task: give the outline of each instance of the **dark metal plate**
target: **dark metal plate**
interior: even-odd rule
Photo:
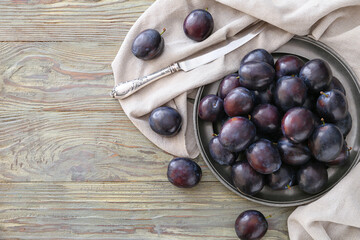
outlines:
[[[350,160],[345,166],[328,168],[329,180],[325,190],[315,195],[310,195],[303,192],[296,186],[286,190],[274,191],[265,185],[264,189],[254,196],[247,195],[239,191],[233,184],[231,178],[231,167],[221,166],[214,161],[209,153],[208,145],[213,133],[217,131],[217,126],[213,126],[213,123],[203,121],[197,117],[198,105],[201,98],[209,94],[215,94],[217,93],[220,80],[211,84],[201,87],[198,91],[195,102],[194,113],[194,122],[196,138],[201,154],[208,166],[218,179],[228,188],[237,194],[249,200],[266,205],[283,207],[300,205],[308,203],[317,199],[328,191],[342,179],[359,161],[359,156],[360,136],[357,134],[359,125],[360,115],[360,91],[356,76],[351,69],[340,56],[327,46],[310,38],[300,37],[294,37],[294,38],[274,52],[273,55],[275,60],[283,55],[289,54],[296,55],[307,60],[320,58],[328,62],[330,65],[334,76],[338,78],[342,83],[346,91],[349,108],[353,121],[352,128],[346,139],[348,146],[352,147],[350,156]]]

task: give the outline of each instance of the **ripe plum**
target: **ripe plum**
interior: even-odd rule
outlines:
[[[202,98],[199,104],[198,113],[199,118],[200,118],[205,121],[209,121],[214,122],[221,119],[225,115],[224,108],[224,103],[222,99],[215,95],[211,94]]]
[[[285,136],[295,143],[299,143],[304,141],[308,139],[312,133],[314,128],[314,118],[312,112],[305,108],[297,107],[289,110],[283,117],[281,126],[284,137]]]
[[[335,124],[340,130],[344,137],[345,138],[348,134],[350,131],[352,127],[352,118],[350,113],[348,113],[346,117],[343,119],[336,122],[335,123]]]
[[[294,169],[290,167],[283,164],[280,168],[280,169],[276,171],[271,174],[266,175],[266,182],[268,186],[274,190],[280,190],[287,189],[294,185],[296,177],[296,173]]]
[[[264,174],[269,174],[274,172],[278,170],[282,164],[279,152],[272,142],[266,139],[261,139],[250,145],[246,150],[246,157],[250,165],[258,172]]]
[[[287,138],[283,137],[278,141],[277,145],[281,158],[282,162],[292,166],[299,166],[304,164],[310,160],[311,158],[311,154],[310,150],[305,144],[301,143],[294,143]]]
[[[224,99],[229,92],[234,89],[238,87],[240,87],[239,78],[238,74],[236,73],[232,73],[234,74],[230,74],[224,77],[219,86],[219,92],[218,90],[219,96],[220,98]]]
[[[202,171],[199,165],[195,162],[190,159],[186,158],[173,158],[175,159],[171,160],[168,166],[167,175],[169,181],[174,185],[178,187],[185,188],[190,188],[196,186],[199,182],[201,178],[202,174]]]
[[[177,134],[180,130],[182,125],[182,119],[180,114],[174,109],[170,107],[161,107],[154,109],[151,113],[149,119],[149,123],[152,130],[157,133],[164,136],[173,136]]]
[[[313,161],[311,161],[306,164],[301,166],[297,173],[297,178],[298,184],[300,189],[305,192],[310,194],[314,194],[318,193],[323,190],[324,190],[328,181],[328,174],[325,165],[319,162]]]
[[[335,89],[327,92],[321,92],[320,96],[317,100],[316,106],[319,116],[324,118],[326,122],[335,122],[343,119],[347,116],[348,112],[348,103],[346,98],[344,94],[338,90]]]
[[[344,87],[341,82],[340,82],[338,78],[334,77],[333,77],[329,87],[325,90],[328,91],[335,89],[338,90],[344,94],[345,95],[346,95],[346,91]]]
[[[237,217],[237,218],[235,222],[235,230],[238,237],[243,240],[258,240],[262,238],[266,233],[268,228],[268,223],[266,219],[262,213],[256,210],[248,210],[243,212]]]
[[[143,31],[134,39],[132,46],[132,52],[136,57],[141,59],[144,60],[149,60],[154,58],[158,56],[163,52],[164,46],[164,40],[160,33],[157,31],[153,29],[147,29]]]
[[[277,80],[277,83],[274,92],[274,97],[275,103],[281,110],[285,112],[291,108],[298,106],[302,106],[304,103],[306,99],[307,95],[307,88],[305,84],[302,79],[301,79],[297,77],[285,76]]]
[[[340,153],[335,159],[325,163],[327,164],[325,165],[332,166],[342,166],[346,164],[350,156],[350,149],[348,147],[346,142],[344,141],[342,149]]]
[[[328,88],[330,86],[332,78],[332,72],[330,67],[328,63],[320,59],[315,59],[308,61],[302,68],[299,75],[304,81],[311,91],[315,92],[319,92],[324,90]]]
[[[237,157],[237,154],[229,151],[222,146],[218,138],[218,136],[216,136],[212,138],[209,143],[209,148],[210,154],[215,161],[221,165],[232,165],[235,161]]]
[[[278,79],[284,76],[297,76],[299,73],[304,64],[304,61],[298,57],[293,55],[284,55],[277,60],[275,64],[276,77]]]
[[[239,87],[230,91],[227,95],[224,100],[224,109],[228,116],[232,117],[242,115],[248,114],[253,108],[254,104],[254,97],[253,93],[249,90],[245,88],[241,87]]]
[[[240,85],[247,88],[251,90],[256,90],[260,91],[264,90],[273,82],[275,75],[275,71],[273,67],[269,64],[265,62],[257,62],[253,61],[251,62],[247,62],[241,65],[239,70],[238,73],[239,73],[239,77]]]
[[[342,149],[343,145],[343,141],[344,141],[342,133],[336,125],[332,124],[324,124],[317,127],[309,139],[309,147],[313,155],[318,161],[325,162],[329,162],[335,159],[340,153]]]
[[[259,131],[265,133],[265,134],[274,133],[280,129],[280,127],[281,117],[279,112],[275,106],[270,104],[260,104],[262,105],[257,105],[254,109],[251,115],[251,120],[252,120]]]
[[[196,9],[192,11],[191,11],[189,15],[185,18],[183,25],[183,29],[186,36],[195,41],[200,42],[204,40],[209,37],[213,30],[214,26],[214,22],[212,16],[208,11],[201,9]]]
[[[274,60],[272,56],[269,52],[264,49],[254,49],[244,56],[242,60],[241,61],[240,65],[244,64],[244,63],[253,61],[258,62],[265,62],[271,65],[272,67],[274,64]]]
[[[238,162],[233,165],[231,174],[234,185],[237,188],[242,192],[249,195],[254,195],[259,192],[261,191],[264,186],[265,182],[264,179],[264,175],[261,174],[257,172],[251,167],[247,161],[241,161],[243,162]]]

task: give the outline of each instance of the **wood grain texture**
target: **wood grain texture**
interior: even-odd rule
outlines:
[[[235,219],[240,212],[249,209],[256,209],[273,216],[269,221],[269,230],[264,239],[288,239],[286,221],[293,208],[275,208],[258,205],[237,196],[218,182],[200,157],[195,159],[203,169],[203,178],[199,185],[192,189],[177,189],[168,182],[166,176],[167,165],[172,156],[159,149],[142,135],[127,118],[116,100],[109,98],[108,93],[114,83],[110,64],[114,58],[126,34],[134,22],[154,1],[148,0],[115,1],[111,0],[82,1],[60,0],[5,0],[0,2],[0,239],[16,240],[21,239],[124,239],[128,240],[161,239],[167,240],[186,239],[237,239],[233,228]]]
[[[1,0],[0,5],[0,41],[59,41],[63,42],[68,41],[86,41],[109,42],[117,42],[122,41],[132,25],[136,20],[155,0],[133,0],[129,1],[123,0],[101,0],[91,1],[83,0],[79,1],[43,0]]]
[[[18,183],[0,184],[0,239],[142,239],[224,239],[222,240],[237,239],[234,230],[234,221],[240,212],[252,208],[258,209],[266,215],[273,215],[269,220],[269,228],[265,239],[288,239],[285,222],[292,209],[288,208],[277,209],[254,204],[232,194],[219,183],[201,182],[196,188],[183,190],[172,186],[168,183],[137,183],[126,182],[122,183]]]
[[[118,44],[83,43],[52,43],[1,43],[0,48],[5,54],[0,65],[0,73],[3,77],[0,83],[0,127],[1,131],[0,138],[0,180],[5,181],[167,181],[166,176],[167,163],[173,158],[147,140],[133,125],[121,109],[117,100],[111,99],[108,93],[113,85],[112,71],[110,65]],[[215,181],[211,173],[205,168],[203,181]],[[97,57],[99,49],[104,54],[104,58]],[[200,165],[204,167],[204,161],[199,161]]]

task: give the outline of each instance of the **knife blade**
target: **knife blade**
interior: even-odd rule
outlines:
[[[217,59],[238,48],[246,43],[258,35],[264,30],[265,26],[264,22],[256,21],[244,30],[241,32],[242,36],[224,46],[207,53],[200,56],[196,57],[186,60],[174,63],[167,67],[146,76],[138,78],[133,80],[120,83],[114,87],[110,94],[114,98],[119,99],[123,99],[129,96],[152,82],[179,71],[183,71],[187,72],[192,70],[198,67],[209,63]]]
[[[182,70],[186,72],[194,69],[200,66],[204,65],[213,61],[220,57],[221,57],[234,50],[238,48],[255,37],[256,36],[263,30],[264,26],[264,22],[261,22],[256,28],[251,31],[247,31],[244,36],[236,40],[235,40],[224,46],[219,48],[200,56],[187,60],[179,62],[178,61],[179,66]]]

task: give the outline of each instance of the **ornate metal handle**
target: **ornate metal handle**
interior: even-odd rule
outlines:
[[[171,65],[158,71],[143,77],[133,80],[120,83],[114,87],[110,94],[113,98],[121,99],[125,98],[144,87],[150,83],[164,77],[181,70],[181,69],[178,63],[175,63]]]

